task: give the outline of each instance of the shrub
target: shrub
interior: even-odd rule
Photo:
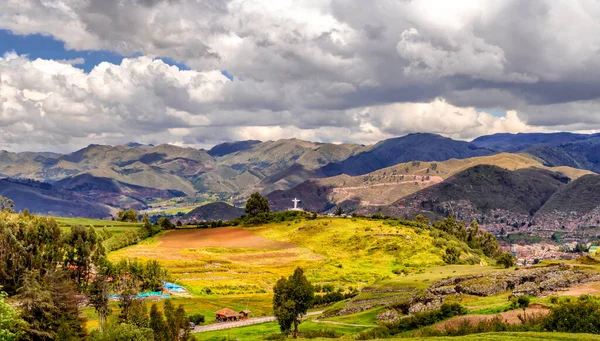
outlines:
[[[197,325],[199,325],[205,322],[205,316],[201,314],[197,313],[197,314],[190,315],[189,318],[190,322],[192,322]]]
[[[516,262],[515,256],[511,253],[503,253],[496,259],[496,263],[499,265],[503,266],[504,268],[508,268],[513,266],[517,263]]]
[[[434,324],[443,320],[453,317],[467,314],[468,309],[456,303],[444,303],[439,310],[417,313],[412,316],[401,319],[398,321],[360,333],[357,337],[358,340],[364,340],[378,338],[388,337],[408,331],[417,329]]]
[[[309,339],[316,338],[339,338],[344,335],[334,330],[326,329],[320,329],[318,330],[301,331],[299,334],[300,337]]]

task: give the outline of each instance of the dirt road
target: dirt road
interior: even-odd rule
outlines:
[[[274,316],[269,316],[263,317],[252,318],[245,320],[231,322],[217,323],[207,325],[203,326],[197,326],[193,329],[192,333],[197,333],[213,331],[242,327],[250,325],[259,324],[268,322],[272,322],[276,320]],[[319,311],[315,312],[309,312],[305,317],[313,316],[322,314],[324,311]]]

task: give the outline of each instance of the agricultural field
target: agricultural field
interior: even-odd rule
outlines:
[[[130,231],[139,229],[143,225],[140,223],[136,223],[115,221],[98,219],[84,218],[77,218],[55,217],[55,219],[58,223],[60,228],[65,229],[78,225],[86,227],[93,227],[97,229],[106,229],[114,233],[121,233],[126,231]]]
[[[214,293],[219,295],[268,293],[279,278],[290,274],[298,266],[305,268],[308,278],[315,284],[331,284],[344,290],[363,287],[383,279],[397,277],[391,270],[399,268],[425,268],[443,264],[441,248],[431,247],[433,239],[426,230],[418,231],[410,227],[390,225],[380,221],[362,219],[320,218],[316,220],[298,220],[289,222],[275,223],[249,228],[228,228],[169,231],[138,244],[111,253],[110,258],[115,261],[124,258],[156,259],[168,269],[174,281],[183,285],[193,294],[201,295]]]
[[[117,250],[123,247],[137,243],[141,241],[146,237],[146,233],[142,228],[142,223],[136,223],[116,221],[85,218],[74,218],[56,217],[59,227],[64,231],[68,231],[73,226],[93,227],[104,239],[103,245],[107,251]]]

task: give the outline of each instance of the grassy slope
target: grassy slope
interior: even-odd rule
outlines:
[[[322,261],[307,269],[308,278],[315,283],[334,283],[340,285],[352,285],[361,287],[387,277],[394,276],[391,271],[395,268],[404,265],[419,267],[426,267],[443,264],[440,250],[432,246],[433,239],[426,230],[418,234],[413,228],[402,226],[390,226],[381,221],[374,221],[359,219],[322,218],[312,221],[305,221],[298,223],[288,223],[272,224],[248,229],[269,239],[292,242],[298,245],[324,257]]]
[[[337,287],[362,287],[381,279],[394,276],[392,270],[401,266],[426,267],[443,264],[441,257],[442,250],[432,246],[432,239],[425,230],[419,234],[412,228],[401,226],[390,226],[381,221],[373,221],[361,219],[323,218],[311,221],[275,223],[246,229],[268,239],[295,243],[295,248],[278,250],[205,247],[162,250],[160,244],[160,238],[154,238],[146,242],[111,253],[110,258],[116,260],[123,258],[158,259],[170,272],[173,279],[185,285],[195,294],[203,294],[206,288],[217,294],[242,294],[268,292],[280,276],[288,276],[298,265],[306,269],[309,279],[315,283],[330,283]],[[382,238],[379,234],[393,234]]]

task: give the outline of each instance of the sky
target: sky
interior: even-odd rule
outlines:
[[[15,151],[40,151],[69,152],[91,144],[162,143],[204,148],[226,141],[253,139],[272,140],[291,137],[313,141],[369,144],[384,139],[416,132],[429,132],[464,140],[495,133],[574,131],[600,132],[600,34],[600,2],[589,0],[480,0],[329,0],[4,0],[0,2],[0,149]]]

